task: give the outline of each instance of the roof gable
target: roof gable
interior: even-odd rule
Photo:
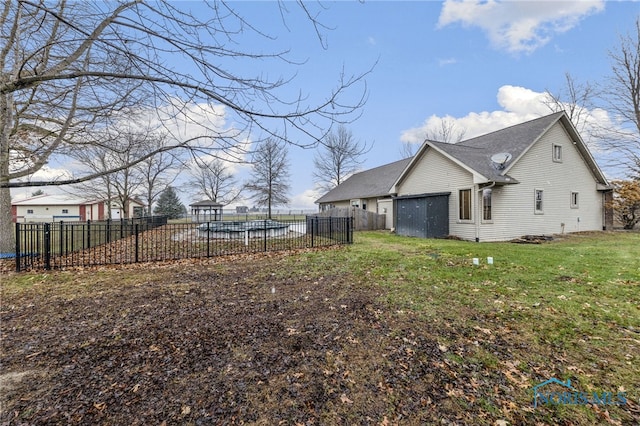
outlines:
[[[598,183],[607,185],[608,183],[570,120],[563,111],[552,114],[499,130],[454,144],[430,141],[425,141],[412,161],[394,184],[394,187],[399,184],[428,149],[432,148],[441,153],[463,168],[471,172],[478,181],[493,182],[505,184],[518,183],[516,179],[508,175],[510,169],[551,127],[560,122],[564,127],[591,171]],[[495,154],[509,154],[508,159],[505,155],[500,162],[496,161]]]

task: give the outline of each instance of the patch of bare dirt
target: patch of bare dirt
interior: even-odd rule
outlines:
[[[233,260],[220,264],[195,263],[161,267],[139,265],[116,272],[76,271],[73,284],[60,284],[64,290],[34,286],[28,290],[3,295],[0,317],[2,331],[1,370],[6,377],[20,378],[2,389],[0,425],[65,424],[194,424],[291,424],[491,424],[506,417],[512,425],[531,422],[533,409],[516,406],[515,397],[518,378],[511,355],[510,342],[494,334],[425,320],[414,313],[393,310],[379,301],[381,289],[350,275],[308,273],[302,263],[297,269],[285,270],[280,254]],[[513,376],[466,361],[471,346],[460,342],[473,342],[499,357],[501,365],[512,366]],[[55,272],[61,283],[69,278],[68,272]]]

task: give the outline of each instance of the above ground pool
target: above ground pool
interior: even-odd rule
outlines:
[[[239,238],[247,236],[250,238],[263,237],[274,237],[286,235],[289,230],[290,225],[271,220],[255,220],[251,221],[219,221],[203,223],[198,226],[198,232],[212,238]]]

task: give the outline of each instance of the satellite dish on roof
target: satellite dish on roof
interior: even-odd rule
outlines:
[[[501,168],[503,168],[506,163],[512,158],[512,154],[504,152],[502,153],[497,153],[491,156],[491,161],[497,165]]]

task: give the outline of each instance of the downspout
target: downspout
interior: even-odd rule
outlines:
[[[476,231],[475,242],[480,242],[480,230],[481,222],[483,215],[482,202],[482,198],[481,194],[484,189],[489,189],[494,188],[496,184],[494,180],[490,185],[481,187],[478,185],[476,201],[477,200]]]

